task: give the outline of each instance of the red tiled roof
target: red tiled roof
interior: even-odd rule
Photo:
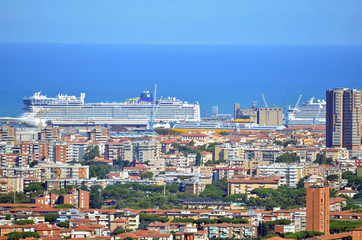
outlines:
[[[149,227],[164,227],[170,225],[167,223],[158,222],[156,223],[152,223],[147,226]]]
[[[89,227],[82,226],[78,226],[73,230],[76,231],[90,231],[88,232],[93,231],[95,230]]]
[[[211,152],[203,151],[201,152],[199,153],[201,154],[213,154]]]
[[[90,225],[89,228],[103,228],[106,226],[99,224],[92,224],[94,225]]]
[[[129,221],[126,219],[120,218],[118,219],[113,220],[110,222],[117,223],[124,223]]]

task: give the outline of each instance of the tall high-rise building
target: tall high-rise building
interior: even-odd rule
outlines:
[[[307,188],[306,199],[306,231],[313,231],[324,232],[326,235],[329,234],[329,188],[320,186],[311,186]]]
[[[361,91],[359,90],[344,88],[338,88],[331,90],[327,90],[326,95],[327,100],[326,111],[326,147],[343,147],[352,150],[360,150],[361,148]]]

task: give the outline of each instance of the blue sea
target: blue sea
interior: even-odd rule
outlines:
[[[4,44],[0,45],[0,116],[18,116],[21,112],[23,96],[30,96],[35,92],[40,91],[51,98],[59,93],[79,96],[81,92],[86,93],[86,102],[117,102],[137,96],[144,90],[153,89],[154,83],[158,85],[157,96],[174,97],[190,102],[198,101],[206,116],[210,115],[212,106],[218,106],[219,113],[232,113],[234,103],[240,103],[242,107],[250,107],[253,101],[257,101],[259,106],[265,106],[260,95],[264,94],[269,106],[277,106],[284,107],[289,104],[294,105],[301,93],[303,102],[314,96],[321,99],[325,98],[325,89],[343,87],[362,89],[362,46],[257,46],[235,45],[121,45],[99,44]],[[289,98],[287,93],[289,87]]]

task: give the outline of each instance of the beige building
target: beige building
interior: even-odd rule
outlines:
[[[39,164],[35,167],[41,170],[41,178],[44,179],[57,179],[61,178],[80,179],[88,179],[89,177],[89,166],[82,166],[79,164],[72,165],[59,163],[57,164],[52,164],[49,163],[45,164]]]
[[[0,177],[0,193],[7,194],[5,193],[18,192],[23,192],[24,188],[23,183],[23,178],[19,177]]]
[[[256,103],[253,103],[252,108],[248,109],[240,109],[240,104],[235,104],[234,107],[234,119],[245,118],[250,119],[254,122],[257,123],[262,126],[279,126],[283,125],[283,112],[282,108],[276,107],[256,107]]]
[[[229,179],[227,183],[228,189],[228,195],[244,193],[242,194],[250,194],[253,189],[258,188],[268,188],[277,189],[279,185],[280,177],[276,177],[264,178],[258,177],[260,178],[251,178],[233,179]]]
[[[133,159],[133,147],[131,143],[125,142],[107,142],[105,145],[105,159],[107,159],[113,161],[120,159],[124,161],[130,161],[130,163]]]
[[[258,124],[262,126],[279,126],[283,125],[283,113],[282,108],[278,108],[272,107],[273,108],[267,107],[269,108],[258,108],[257,111],[258,120]]]

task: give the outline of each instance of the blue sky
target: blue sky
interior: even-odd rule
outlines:
[[[63,43],[114,43],[137,44],[254,44],[329,45],[362,45],[362,0],[356,0],[256,0],[251,1],[237,0],[233,1],[195,0],[115,0],[103,1],[87,0],[64,0],[58,1],[22,0],[16,1],[6,0],[0,0],[0,42],[40,42]]]

